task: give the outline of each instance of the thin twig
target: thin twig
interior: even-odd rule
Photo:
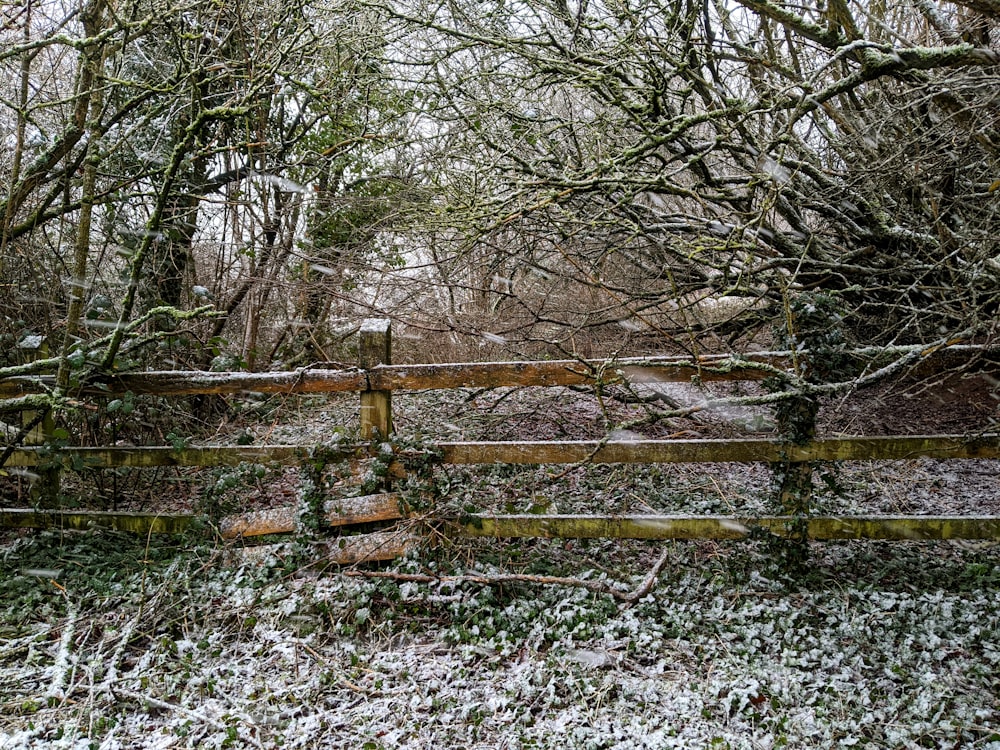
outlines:
[[[669,547],[652,567],[640,586],[631,592],[622,590],[601,581],[591,581],[579,578],[521,574],[506,574],[488,575],[484,574],[446,575],[415,574],[384,571],[350,570],[343,572],[346,576],[386,579],[406,582],[452,584],[472,583],[487,586],[496,586],[508,583],[530,583],[540,585],[563,586],[585,589],[594,593],[610,596],[624,605],[634,604],[649,593],[654,587],[659,576],[671,556]]]

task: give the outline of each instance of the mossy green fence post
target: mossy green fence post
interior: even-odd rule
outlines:
[[[38,507],[53,508],[57,507],[60,484],[60,468],[57,462],[53,462],[49,465],[39,467],[36,480],[32,482],[30,492],[31,499]],[[48,409],[41,413],[34,411],[25,411],[21,413],[21,423],[23,428],[33,426],[24,438],[24,445],[51,445],[54,437],[54,419],[52,410]],[[17,345],[20,360],[24,363],[47,358],[49,350],[47,340],[42,335],[29,335],[21,339]]]
[[[820,292],[804,292],[787,301],[785,327],[775,332],[778,342],[788,348],[795,373],[795,378],[776,379],[775,387],[790,394],[776,405],[776,418],[781,439],[789,445],[804,446],[815,440],[819,403],[812,386],[838,381],[852,375],[853,365],[849,356],[843,329],[842,301],[834,295]],[[813,462],[782,461],[774,468],[779,482],[778,499],[783,513],[796,519],[787,536],[789,542],[782,547],[786,561],[794,565],[804,563],[808,557],[808,517],[813,511]]]
[[[803,564],[808,557],[808,529],[807,516],[812,512],[813,472],[813,463],[808,461],[797,462],[785,460],[773,466],[778,486],[778,499],[782,512],[787,516],[794,517],[793,526],[780,544],[785,559],[791,564]],[[778,403],[776,414],[779,433],[782,439],[792,445],[807,445],[815,436],[818,405],[815,399],[807,395],[798,394]]]

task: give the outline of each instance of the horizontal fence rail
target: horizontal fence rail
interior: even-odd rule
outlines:
[[[438,445],[446,464],[478,464],[497,463],[522,464],[631,463],[794,462],[864,460],[895,460],[919,458],[1000,458],[1000,435],[974,437],[952,436],[862,437],[819,439],[803,445],[768,439],[724,440],[643,440],[614,442],[588,441],[442,443]]]
[[[192,528],[202,517],[192,514],[158,514],[154,513],[38,510],[34,509],[0,509],[0,528],[57,528],[83,530],[98,527],[143,534],[152,533],[182,533]],[[399,496],[391,493],[380,494],[331,500],[324,502],[323,521],[329,528],[400,519],[403,515]],[[274,508],[225,516],[218,521],[217,531],[224,540],[295,532],[299,508],[290,505]]]
[[[742,539],[759,532],[781,537],[798,535],[804,523],[807,538],[818,540],[874,539],[899,541],[965,539],[983,540],[1000,538],[1000,518],[993,516],[872,516],[864,517],[842,516],[757,516],[753,517],[633,515],[627,516],[575,515],[522,515],[475,515],[456,520],[463,534],[470,536],[513,538],[622,538],[655,540]]]
[[[237,394],[246,392],[286,394],[348,393],[369,390],[422,390],[466,388],[570,386],[619,383],[646,384],[693,381],[714,382],[762,380],[790,366],[794,358],[787,352],[763,352],[740,355],[669,356],[607,360],[558,360],[538,362],[493,362],[401,365],[381,364],[367,368],[313,366],[293,371],[252,373],[242,372],[155,371],[101,376],[79,386],[80,396],[121,395],[127,393],[168,396]],[[956,346],[938,350],[914,350],[900,356],[908,358],[907,372],[918,376],[977,361],[1000,364],[1000,350],[973,346]],[[0,381],[0,399],[45,390],[54,384],[54,379],[46,376],[19,376]],[[879,366],[885,349],[852,354],[859,372]]]
[[[855,437],[818,439],[802,445],[771,439],[713,440],[556,441],[440,442],[427,447],[440,455],[440,463],[453,465],[512,464],[534,465],[588,463],[758,463],[828,461],[901,460],[922,458],[945,459],[1000,459],[1000,434],[974,436],[950,435]],[[243,463],[298,463],[312,456],[311,448],[291,445],[264,446],[209,446],[178,449],[167,447],[109,447],[23,448],[15,450],[6,464],[11,467],[34,468],[55,463],[67,468],[146,468],[170,466],[205,467],[234,466]],[[326,461],[359,460],[377,455],[368,444],[353,444],[322,449]],[[401,461],[392,464],[394,477],[406,476]]]
[[[69,469],[148,468],[173,466],[178,467],[210,467],[234,466],[244,463],[274,463],[291,464],[300,462],[309,456],[310,449],[302,446],[286,445],[256,446],[212,446],[177,449],[167,446],[141,448],[123,447],[103,447],[21,448],[12,452],[6,465],[11,467],[36,468],[54,464]]]
[[[512,514],[506,515],[469,514],[458,517],[429,518],[424,520],[467,537],[592,539],[605,538],[660,540],[735,540],[762,534],[785,537],[803,533],[812,540],[842,540],[863,539],[903,541],[1000,539],[1000,516],[894,515],[870,516],[737,516],[648,514],[616,516],[585,514],[563,515]],[[191,530],[204,519],[192,514],[175,514],[51,511],[0,509],[0,528],[55,528],[79,530],[103,528],[140,534],[176,534]],[[324,521],[331,528],[407,518],[397,496],[390,494],[328,501],[325,506]],[[288,506],[223,517],[217,527],[219,537],[229,540],[294,533],[298,508]]]

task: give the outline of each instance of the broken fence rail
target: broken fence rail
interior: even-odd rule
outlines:
[[[193,514],[168,514],[125,512],[68,511],[24,509],[0,509],[0,528],[51,528],[76,530],[107,529],[143,535],[154,534],[183,534],[209,522],[207,518]],[[345,565],[394,559],[403,555],[418,543],[418,538],[404,529],[345,535],[322,542],[322,557],[330,563]],[[325,501],[323,520],[328,528],[401,519],[403,515],[398,496],[394,494],[372,495]],[[230,541],[270,535],[292,534],[297,530],[298,509],[291,505],[227,516],[219,520],[215,530],[221,538]]]
[[[0,528],[56,528],[76,530],[103,528],[140,534],[158,533],[175,534],[187,532],[207,518],[194,514],[80,511],[30,509],[0,509]],[[403,515],[397,495],[387,493],[325,501],[323,519],[327,526],[333,527],[400,519]],[[217,530],[220,537],[227,540],[267,535],[291,533],[297,529],[298,509],[292,505],[224,516],[217,522]]]

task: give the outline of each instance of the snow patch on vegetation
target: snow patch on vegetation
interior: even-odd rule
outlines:
[[[670,747],[1000,747],[997,676],[1000,672],[1000,610],[995,551],[970,553],[926,545],[841,545],[804,580],[781,575],[753,542],[720,548],[678,543],[659,588],[630,608],[580,588],[379,580],[294,565],[274,558],[257,567],[226,567],[215,552],[147,551],[140,545],[112,571],[94,567],[54,582],[18,574],[19,566],[58,568],[95,554],[94,536],[38,535],[6,550],[0,677],[3,721],[0,748],[351,747],[665,748]],[[520,563],[528,568],[583,565],[589,553],[572,554],[556,543],[538,543]],[[497,574],[499,561],[466,567],[442,561],[403,560],[388,571]],[[624,544],[623,553],[638,574],[650,547]],[[577,569],[577,575],[605,579],[610,572]]]

